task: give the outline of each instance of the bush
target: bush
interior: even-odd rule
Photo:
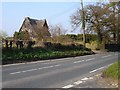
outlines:
[[[52,43],[50,42],[43,42],[45,48],[46,47],[47,48],[52,46]]]
[[[83,55],[92,54],[92,51],[91,50],[86,48],[87,49],[83,49],[81,45],[78,45],[78,46],[71,44],[73,45],[62,45],[59,43],[50,44],[46,43],[47,49],[46,47],[42,48],[43,47],[25,48],[19,49],[15,48],[11,49],[6,49],[4,48],[2,49],[3,53],[2,51],[2,56],[3,64],[15,62],[21,62],[37,60],[48,59],[56,58],[67,57],[79,56]],[[47,47],[50,46],[52,47]]]

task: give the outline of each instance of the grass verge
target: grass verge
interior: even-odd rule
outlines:
[[[108,78],[119,80],[120,80],[120,61],[119,61],[115,63],[106,69],[103,73],[103,77]]]

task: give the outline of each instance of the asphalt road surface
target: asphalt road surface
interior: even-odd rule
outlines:
[[[27,63],[20,64],[6,65],[2,67],[2,88],[70,88],[81,83],[82,82],[78,80],[87,80],[89,76],[96,74],[108,67],[110,65],[118,60],[118,53],[117,53],[109,52],[111,53],[98,54],[83,56],[70,58],[66,58],[50,60],[42,61]],[[71,85],[71,83],[74,83],[74,85]]]

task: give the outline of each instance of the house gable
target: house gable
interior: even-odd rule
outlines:
[[[25,20],[24,20],[22,25],[19,31],[19,32],[24,31],[28,31],[30,35],[31,40],[32,39],[35,38],[38,38],[38,32],[43,38],[47,37],[50,37],[51,35],[49,31],[47,30],[49,29],[47,23],[47,21],[45,20],[40,20],[32,19],[28,17],[26,17]]]

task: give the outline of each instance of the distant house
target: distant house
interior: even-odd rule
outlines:
[[[24,20],[22,25],[19,31],[19,32],[24,31],[28,31],[29,35],[31,40],[35,40],[40,37],[43,38],[50,37],[51,35],[49,31],[47,30],[49,29],[46,19],[44,20],[40,20],[32,19],[28,17],[25,17],[25,20]]]

